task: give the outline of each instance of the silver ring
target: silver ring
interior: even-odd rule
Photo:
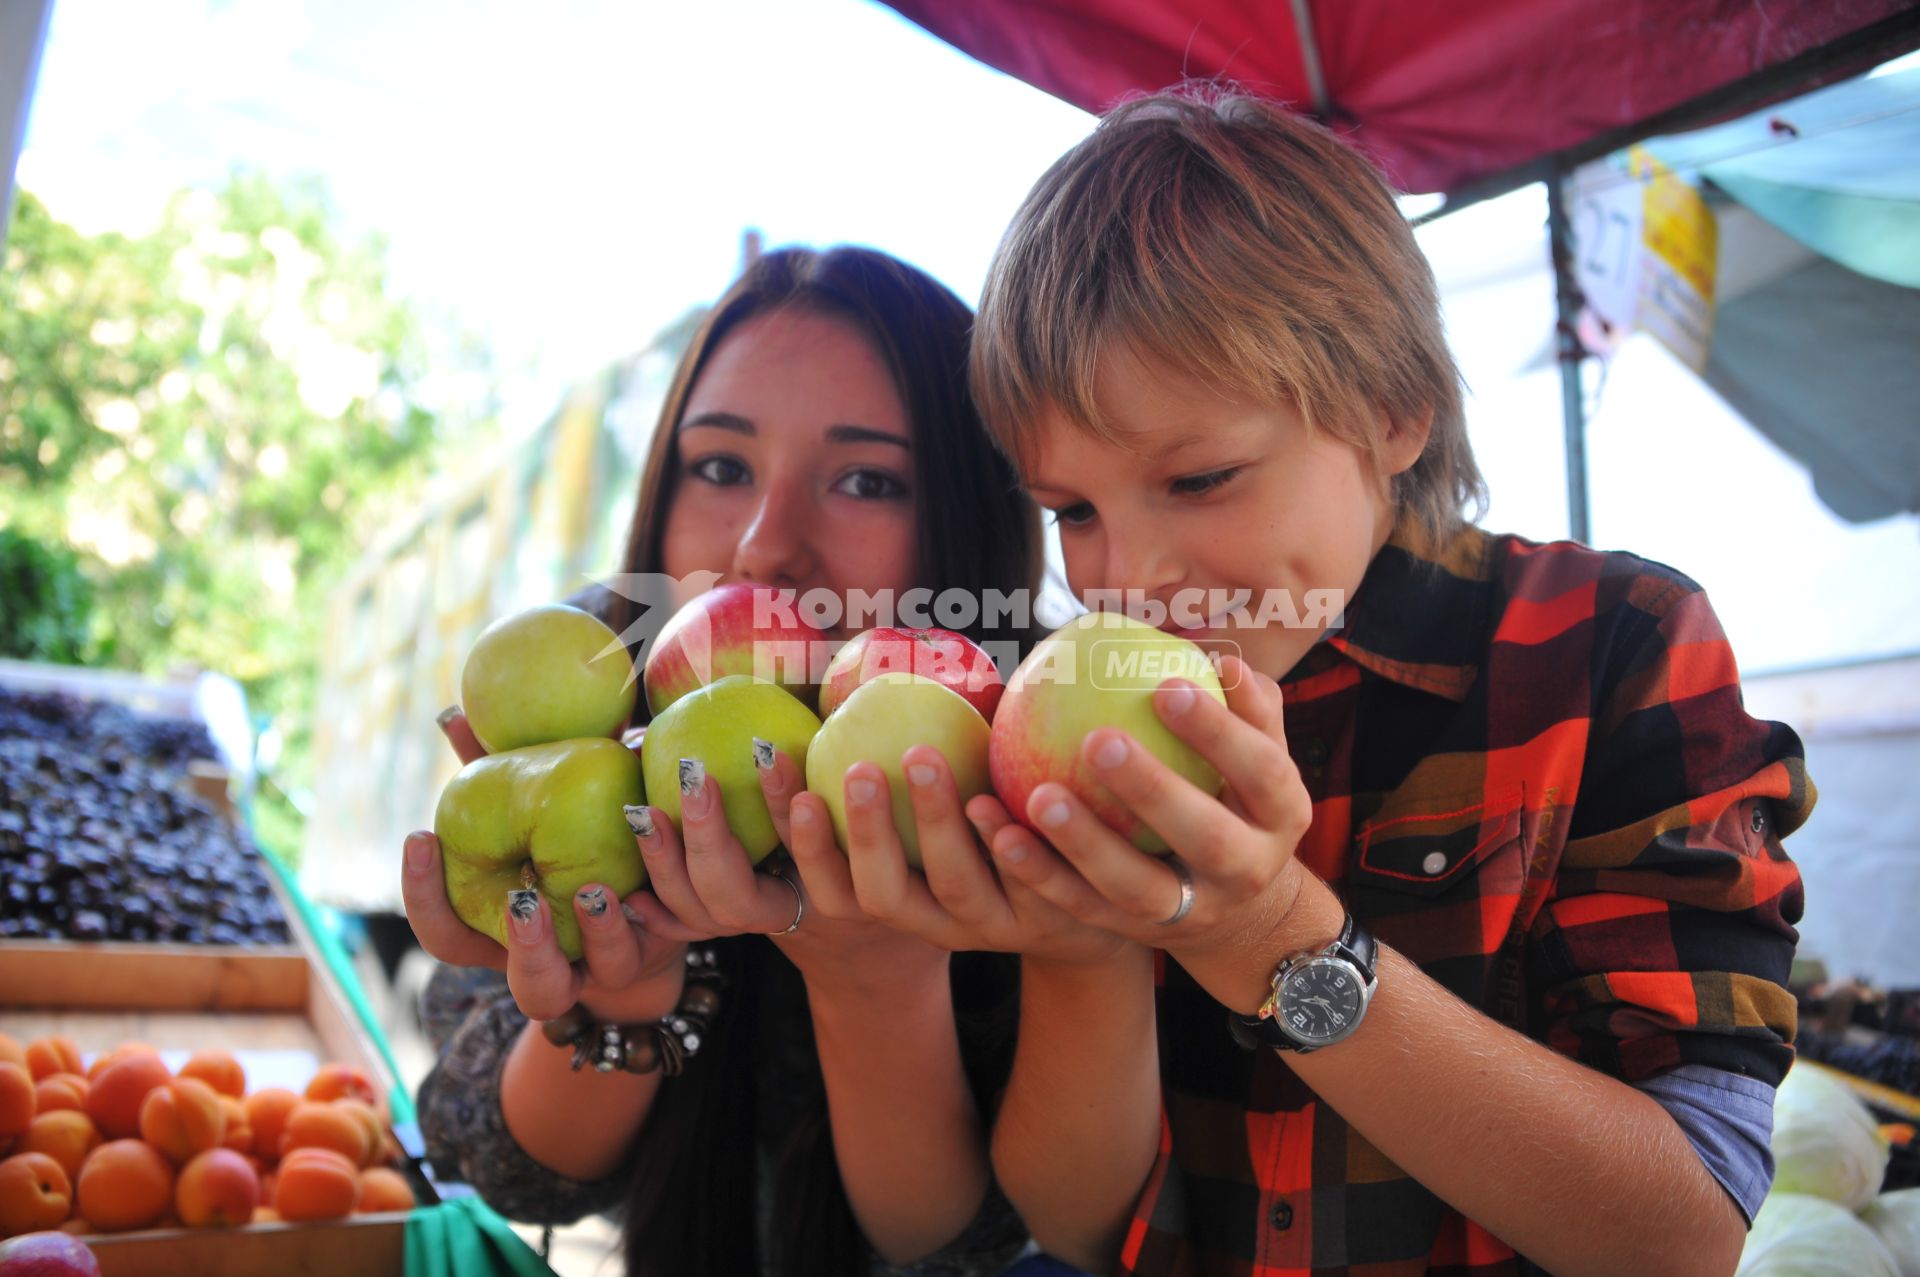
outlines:
[[[1158,921],[1157,926],[1172,926],[1182,921],[1190,913],[1194,903],[1195,893],[1194,883],[1189,869],[1177,855],[1169,855],[1166,862],[1179,879],[1179,901],[1174,911],[1167,917]]]
[[[796,932],[804,917],[806,907],[800,886],[785,875],[777,874],[772,875],[787,885],[795,893],[796,911],[790,924],[783,930],[769,933],[778,936],[792,935]]]

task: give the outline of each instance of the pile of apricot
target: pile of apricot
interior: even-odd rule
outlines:
[[[80,1234],[162,1227],[223,1227],[267,1220],[310,1221],[413,1208],[415,1198],[406,1179],[390,1165],[400,1156],[380,1111],[378,1096],[363,1072],[337,1063],[323,1066],[301,1094],[273,1086],[248,1093],[242,1064],[228,1051],[203,1049],[174,1073],[146,1043],[125,1043],[83,1067],[81,1053],[69,1039],[51,1036],[24,1045],[0,1033],[0,1237],[55,1228]]]

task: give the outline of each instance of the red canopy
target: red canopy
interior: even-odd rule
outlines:
[[[972,56],[1092,112],[1101,112],[1129,92],[1162,88],[1186,76],[1231,78],[1253,92],[1287,101],[1346,132],[1408,192],[1445,191],[1643,120],[1915,7],[1912,0],[1358,0],[885,0],[892,8]],[[1857,70],[1888,53],[1878,56],[1828,73]]]

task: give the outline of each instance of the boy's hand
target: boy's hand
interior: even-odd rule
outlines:
[[[997,876],[981,845],[1001,837],[1038,841],[1010,820],[1003,806],[989,795],[977,796],[962,809],[950,769],[939,751],[923,744],[903,755],[921,852],[923,874],[909,867],[893,819],[889,783],[882,769],[868,762],[850,766],[844,778],[849,848],[844,856],[837,846],[824,801],[812,793],[797,795],[792,806],[792,853],[811,883],[833,883],[814,897],[823,911],[877,919],[943,949],[1018,952],[1031,958],[1077,964],[1104,960],[1127,947],[1123,936],[1079,922],[1022,885]]]
[[[1227,781],[1220,798],[1212,797],[1177,775],[1121,730],[1104,728],[1088,734],[1081,749],[1101,782],[1169,843],[1191,877],[1192,906],[1175,922],[1183,898],[1182,875],[1166,859],[1141,852],[1102,822],[1062,784],[1046,783],[1032,793],[1027,814],[1052,846],[1001,831],[992,842],[1002,873],[1076,918],[1172,954],[1222,1002],[1249,1013],[1260,1003],[1267,973],[1285,953],[1334,938],[1340,919],[1326,936],[1306,933],[1326,925],[1325,906],[1333,899],[1323,886],[1303,897],[1312,876],[1293,855],[1312,818],[1311,801],[1286,746],[1278,684],[1231,656],[1223,658],[1224,707],[1183,680],[1170,679],[1155,692],[1155,709],[1164,723],[1212,764]],[[1307,898],[1317,907],[1297,912],[1294,905]]]

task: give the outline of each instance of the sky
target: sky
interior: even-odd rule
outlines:
[[[738,268],[744,229],[758,227],[769,243],[871,243],[926,268],[971,303],[1003,226],[1035,177],[1091,127],[1092,117],[968,59],[871,0],[705,0],[696,4],[585,0],[56,0],[18,180],[82,230],[141,229],[182,185],[216,183],[235,165],[324,176],[348,225],[387,237],[393,290],[483,336],[503,365],[509,430],[530,427],[551,412],[569,382],[639,348],[669,321],[719,293]],[[1648,337],[1622,348],[1594,398],[1589,434],[1594,543],[1670,562],[1706,585],[1749,673],[1920,650],[1920,520],[1846,526],[1817,504],[1804,471],[1743,424]],[[1553,325],[1539,187],[1438,221],[1420,236],[1442,280],[1451,337],[1469,385],[1472,438],[1493,494],[1486,525],[1546,540],[1567,533],[1558,371],[1537,361]],[[1649,499],[1649,457],[1666,472],[1716,474],[1718,487],[1687,500]]]

